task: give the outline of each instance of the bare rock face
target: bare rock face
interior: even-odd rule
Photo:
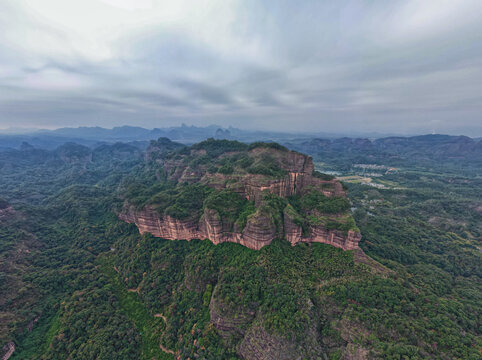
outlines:
[[[253,325],[249,330],[245,336],[239,347],[238,353],[243,359],[256,360],[300,360],[303,358],[301,353],[298,350],[294,341],[289,341],[273,334],[268,333],[262,326],[257,325]]]
[[[258,250],[270,243],[280,234],[270,217],[257,213],[248,220],[246,226],[242,232],[228,231],[224,229],[219,217],[214,210],[207,209],[199,222],[193,219],[181,220],[166,216],[162,217],[154,210],[148,207],[138,211],[130,207],[125,207],[123,212],[119,216],[121,220],[136,224],[141,234],[148,233],[160,238],[176,240],[209,239],[216,245],[225,242],[231,242],[238,243],[254,250]],[[301,242],[312,243],[316,242],[329,244],[344,250],[353,250],[358,248],[358,244],[361,239],[361,233],[350,230],[346,234],[338,230],[328,230],[322,226],[310,226],[310,235],[304,238],[301,226],[296,225],[290,217],[285,215],[284,220],[285,238],[293,245]]]
[[[240,243],[245,246],[255,250],[259,250],[264,246],[270,244],[272,240],[276,237],[277,233],[276,227],[272,219],[268,215],[263,213],[262,211],[258,210],[248,221],[246,226],[243,232],[243,235],[240,240]]]
[[[294,219],[290,216],[289,212],[285,211],[284,214],[285,238],[293,245],[301,242],[314,243],[318,242],[321,243],[325,243],[346,250],[351,250],[358,249],[358,244],[361,239],[361,234],[352,230],[347,231],[347,234],[338,230],[329,230],[320,225],[316,226],[311,225],[309,228],[310,235],[305,237],[303,234],[302,227],[296,224]]]
[[[181,220],[168,216],[161,218],[155,210],[149,207],[136,211],[134,207],[128,205],[120,215],[119,214],[120,219],[130,223],[135,223],[141,234],[150,233],[155,236],[167,239],[182,239],[186,240],[197,239],[204,239],[198,229],[198,224],[196,220],[189,219],[187,220]]]
[[[223,228],[223,224],[221,218],[219,214],[216,210],[206,208],[202,217],[201,216],[200,225],[201,233],[203,234],[203,238],[207,238],[211,240],[214,244],[218,244],[224,242],[227,235]]]
[[[234,308],[226,304],[220,299],[218,297],[218,287],[215,287],[211,299],[209,307],[210,311],[210,320],[214,325],[216,329],[222,338],[228,342],[232,335],[239,339],[243,337],[246,331],[246,327],[252,322],[255,316],[255,312],[244,307]]]
[[[267,331],[263,325],[262,315],[258,314],[249,326],[248,330],[243,333],[243,337],[237,349],[237,354],[242,358],[248,360],[261,360],[270,359],[275,360],[284,359],[289,360],[300,359],[306,359],[321,360],[327,358],[320,343],[319,331],[317,329],[315,322],[310,320],[307,328],[299,335],[297,339],[291,336],[287,337],[282,337],[273,332]]]
[[[256,307],[249,307],[230,304],[226,304],[219,296],[219,288],[223,284],[218,284],[215,288],[212,295],[209,307],[210,313],[210,320],[225,343],[229,346],[236,344],[236,352],[242,358],[247,360],[282,359],[307,359],[320,360],[324,359],[323,349],[320,344],[321,339],[317,328],[316,321],[309,320],[307,328],[303,330],[303,334],[296,340],[293,336],[283,337],[278,335],[274,332],[267,331],[263,324],[263,317]],[[311,310],[313,303],[309,300],[306,304],[309,309],[310,319],[315,319],[317,318]]]
[[[276,228],[272,220],[262,214],[255,213],[248,221],[246,226],[242,232],[228,231],[224,229],[219,216],[215,210],[206,209],[203,215],[199,221],[191,219],[183,220],[176,219],[169,216],[161,217],[154,209],[147,207],[137,212],[133,206],[126,206],[119,216],[121,220],[136,224],[141,234],[148,233],[165,239],[176,240],[208,239],[216,245],[225,242],[232,242],[241,244],[251,249],[258,250],[267,245],[276,237],[277,233]]]
[[[303,235],[302,227],[296,224],[295,216],[291,215],[289,207],[284,209],[283,215],[285,235],[285,238],[293,245],[299,242]]]
[[[287,175],[280,179],[271,180],[267,181],[255,176],[248,176],[244,184],[245,187],[244,192],[247,198],[255,201],[266,191],[284,198],[296,194],[301,194],[306,187],[315,183],[314,179],[312,175],[314,167],[311,157],[306,156],[302,154],[294,152],[284,153],[281,154],[274,151],[260,148],[252,151],[257,154],[265,152],[271,154],[269,155],[277,159],[281,168],[287,172]]]

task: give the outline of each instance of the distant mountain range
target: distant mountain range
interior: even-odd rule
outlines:
[[[464,136],[434,135],[410,136],[405,137],[397,136],[388,136],[384,134],[371,134],[355,135],[351,137],[344,137],[340,134],[324,133],[293,133],[269,131],[244,130],[232,127],[227,128],[217,125],[211,125],[204,127],[182,125],[175,127],[148,129],[135,126],[121,126],[110,129],[99,127],[80,127],[74,128],[68,127],[51,130],[29,130],[23,133],[11,131],[0,132],[0,150],[8,148],[19,148],[25,142],[37,148],[53,149],[67,142],[73,142],[92,147],[104,143],[127,142],[136,142],[139,147],[146,148],[149,141],[164,137],[174,141],[190,145],[208,138],[236,140],[244,142],[267,141],[286,143],[294,142],[299,144],[301,141],[307,144],[311,141],[313,146],[329,146],[335,148],[339,146],[344,147],[348,144],[355,149],[361,145],[364,149],[382,147],[383,142],[388,146],[402,147],[425,143],[431,143],[444,144],[444,147],[451,147],[455,141],[456,147],[464,143],[470,147],[471,142],[480,143],[479,139],[474,139]]]
[[[100,143],[129,142],[136,141],[145,142],[143,147],[147,147],[149,140],[154,140],[162,137],[166,137],[173,141],[184,143],[189,145],[209,138],[237,140],[247,142],[264,140],[279,141],[302,137],[309,137],[309,134],[296,134],[262,131],[253,131],[241,130],[233,127],[223,128],[217,125],[212,125],[204,127],[188,126],[183,124],[182,126],[165,128],[146,129],[141,127],[129,126],[116,127],[109,129],[98,127],[61,128],[54,130],[37,130],[20,134],[5,133],[0,135],[0,148],[19,148],[24,141],[36,147],[41,148],[52,149],[66,142],[74,142],[89,146],[95,146]],[[327,134],[325,134],[329,137],[334,137]]]
[[[442,169],[448,166],[463,169],[479,169],[482,164],[482,140],[463,136],[439,135],[425,135],[405,137],[395,136],[375,138],[343,137],[335,137],[331,134],[296,134],[262,131],[247,131],[231,127],[225,128],[214,125],[199,127],[182,125],[178,127],[147,129],[141,127],[125,126],[109,129],[97,127],[62,128],[54,130],[39,130],[25,134],[8,134],[0,135],[0,151],[15,149],[19,150],[34,149],[53,150],[67,143],[76,143],[96,150],[99,146],[120,143],[126,143],[142,151],[146,150],[152,140],[163,138],[189,145],[209,138],[235,140],[247,143],[258,141],[277,142],[291,149],[311,155],[318,162],[335,161],[339,170],[349,169],[353,164],[369,160],[374,164],[381,164],[393,166],[435,166]]]

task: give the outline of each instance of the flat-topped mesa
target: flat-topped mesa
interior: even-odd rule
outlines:
[[[249,200],[257,200],[260,194],[266,191],[284,198],[294,195],[300,195],[310,186],[318,187],[327,196],[346,196],[341,184],[335,179],[325,179],[314,176],[314,165],[311,157],[303,154],[285,149],[281,150],[269,147],[260,146],[244,152],[246,161],[260,162],[264,160],[274,162],[269,165],[278,167],[276,176],[267,176],[263,169],[251,166],[246,169],[238,168],[233,173],[225,172],[211,173],[209,164],[195,164],[194,166],[183,157],[171,157],[157,161],[163,168],[165,177],[178,182],[195,183],[199,182],[218,189],[229,188],[243,195]],[[206,151],[202,150],[190,150],[189,155],[201,159],[206,158]],[[222,159],[227,159],[241,154],[241,152],[228,152],[218,157]]]
[[[189,148],[173,146],[164,139],[160,140],[148,149],[146,159],[158,169],[158,180],[168,189],[153,194],[142,202],[128,193],[120,218],[125,221],[135,223],[141,233],[149,233],[157,237],[174,240],[208,239],[214,243],[235,242],[257,251],[277,238],[284,237],[293,245],[302,242],[322,242],[347,250],[356,249],[361,238],[360,234],[348,212],[349,203],[342,185],[335,179],[315,171],[311,157],[287,149],[276,144],[255,144],[250,146],[236,142],[209,140]],[[165,152],[165,147],[175,150]],[[135,187],[131,192],[137,194]]]

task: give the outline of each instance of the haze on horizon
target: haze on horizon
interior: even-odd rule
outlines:
[[[50,0],[3,0],[0,4],[0,127],[48,128],[86,126],[112,127],[125,124],[150,128],[176,126],[182,123],[204,126],[214,123],[224,126],[281,131],[368,132],[410,134],[431,132],[482,136],[482,2],[478,0],[370,1],[295,2],[287,1],[217,0],[213,1],[87,0],[80,1]]]

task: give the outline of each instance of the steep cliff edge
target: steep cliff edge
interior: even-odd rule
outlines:
[[[150,233],[155,236],[175,240],[209,239],[215,244],[226,242],[238,243],[257,251],[277,237],[285,237],[293,245],[302,242],[322,242],[347,250],[357,249],[361,236],[349,212],[349,203],[342,185],[337,180],[316,172],[310,157],[284,148],[276,144],[253,144],[249,146],[238,142],[209,140],[189,148],[172,146],[162,139],[162,146],[154,142],[146,152],[147,168],[156,170],[156,181],[139,196],[139,187],[133,184],[124,192],[125,204],[119,216],[122,220],[136,224],[141,233]]]

